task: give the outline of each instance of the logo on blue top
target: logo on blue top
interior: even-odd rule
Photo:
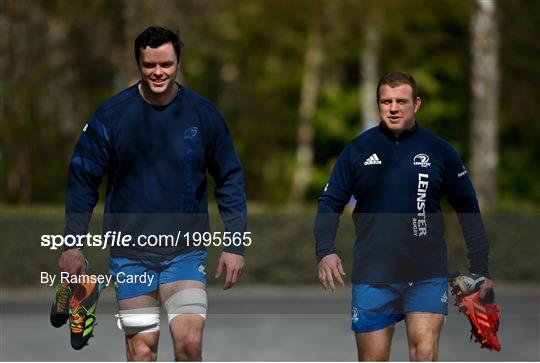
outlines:
[[[197,127],[190,127],[186,129],[184,133],[184,139],[191,139],[195,138],[198,134],[198,132],[199,132]]]
[[[417,166],[426,167],[430,166],[429,160],[429,156],[425,154],[418,154],[414,157],[413,161],[413,165]]]

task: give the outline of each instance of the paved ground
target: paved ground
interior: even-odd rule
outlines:
[[[214,288],[209,291],[211,310],[204,336],[204,359],[214,361],[350,361],[356,359],[353,336],[349,329],[349,289],[342,289],[335,295],[324,294],[318,287],[301,287],[283,288],[261,287],[254,288],[242,287],[226,292]],[[124,360],[123,332],[117,329],[113,316],[116,312],[112,289],[106,290],[98,308],[98,325],[88,347],[76,352],[70,348],[67,327],[56,329],[49,325],[48,314],[53,293],[52,289],[41,290],[0,290],[1,309],[0,322],[0,360],[19,361],[87,361]],[[457,314],[453,307],[443,330],[439,359],[445,361],[540,361],[540,288],[536,286],[507,287],[498,288],[498,301],[503,307],[503,317],[499,335],[503,345],[503,352],[497,353],[479,349],[479,345],[469,342],[465,317]],[[408,360],[403,323],[396,330],[391,360]],[[173,361],[169,331],[163,327],[160,339],[159,360]]]

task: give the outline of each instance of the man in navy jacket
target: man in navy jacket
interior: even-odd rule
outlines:
[[[136,38],[134,52],[142,80],[104,102],[90,119],[78,141],[70,163],[66,201],[66,234],[86,235],[91,214],[99,198],[98,190],[103,176],[107,176],[104,231],[125,232],[133,237],[131,243],[111,245],[110,271],[116,277],[116,291],[119,307],[119,324],[126,332],[127,356],[129,360],[156,360],[159,334],[159,309],[161,301],[167,311],[177,360],[200,360],[202,334],[207,309],[205,270],[207,252],[201,244],[201,234],[208,231],[207,171],[215,179],[215,196],[227,233],[238,234],[235,241],[242,239],[246,226],[246,200],[243,181],[243,171],[225,121],[212,103],[175,81],[182,44],[177,35],[165,28],[149,27]],[[243,245],[229,243],[223,250],[217,267],[216,278],[226,269],[225,289],[232,287],[244,269]],[[74,248],[62,252],[59,262],[61,269],[75,275],[86,273],[82,249]],[[147,236],[171,234],[180,238],[159,245],[151,244]]]
[[[356,138],[343,150],[336,163],[328,183],[319,201],[315,226],[316,250],[319,279],[326,289],[335,291],[334,279],[343,285],[344,270],[334,247],[334,240],[342,212],[352,195],[357,200],[353,216],[356,232],[353,271],[352,329],[355,333],[359,360],[388,360],[395,323],[405,318],[411,360],[437,360],[439,335],[447,310],[447,282],[448,274],[446,245],[444,241],[444,224],[440,202],[444,195],[458,214],[468,252],[471,272],[487,278],[481,288],[481,297],[485,296],[492,286],[488,271],[488,258],[489,246],[472,183],[458,154],[450,144],[417,124],[415,116],[422,102],[416,93],[416,83],[412,76],[402,72],[392,72],[382,76],[377,88],[377,99],[381,122],[379,126],[368,130]]]

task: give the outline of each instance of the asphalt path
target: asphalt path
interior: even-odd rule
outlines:
[[[317,287],[237,287],[226,292],[216,288],[209,289],[210,310],[204,334],[203,359],[211,361],[352,361],[356,359],[354,339],[350,329],[350,288],[342,288],[335,294],[327,294]],[[124,333],[116,327],[116,305],[112,289],[107,287],[100,301],[97,314],[98,325],[95,329],[95,337],[90,340],[90,344],[80,351],[73,350],[69,344],[69,333],[66,326],[55,330],[49,323],[50,303],[54,293],[52,289],[12,290],[0,289],[1,312],[0,319],[0,361],[114,361],[125,360]],[[540,361],[540,286],[514,286],[508,285],[499,287],[497,295],[498,302],[504,310],[499,335],[503,347],[501,352],[493,352],[481,349],[479,345],[469,341],[468,324],[465,317],[457,312],[452,305],[441,336],[439,359],[443,361]],[[396,328],[391,355],[392,361],[407,361],[408,357],[404,323],[399,323]],[[165,318],[163,316],[158,361],[173,361],[172,345]]]

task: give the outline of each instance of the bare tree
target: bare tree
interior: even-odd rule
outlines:
[[[473,98],[472,113],[471,148],[471,171],[477,190],[479,202],[482,208],[488,208],[494,205],[497,199],[496,174],[499,162],[498,147],[498,109],[499,83],[498,54],[499,40],[496,19],[496,2],[491,0],[476,0],[476,7],[471,24],[472,40],[472,92]]]
[[[8,9],[7,2],[0,2],[0,33],[2,34],[0,37],[0,76],[3,80],[0,84],[0,111],[3,115],[5,111],[6,97],[6,87],[5,80],[7,79],[8,65],[8,41],[9,27],[10,19],[7,12]]]
[[[32,197],[32,167],[30,146],[28,142],[22,142],[24,133],[29,130],[30,124],[28,101],[29,89],[19,86],[24,77],[27,70],[31,52],[28,39],[32,39],[31,34],[33,27],[24,16],[24,11],[32,12],[25,3],[6,1],[1,4],[1,40],[0,44],[2,80],[0,119],[0,138],[2,154],[0,160],[5,166],[7,182],[7,195],[22,204],[30,204]],[[24,21],[12,21],[17,15],[21,17]],[[9,88],[10,94],[6,93]]]
[[[320,84],[320,77],[322,58],[322,39],[320,26],[320,22],[314,21],[309,30],[305,55],[305,61],[300,100],[299,111],[299,124],[297,136],[296,166],[293,177],[293,181],[289,201],[290,204],[296,204],[302,201],[306,193],[311,177],[314,152],[313,147],[314,132],[313,123],[313,119],[316,109],[318,99]]]
[[[142,31],[141,26],[139,23],[140,16],[144,10],[140,8],[145,6],[146,2],[125,1],[123,4],[123,10],[122,15],[123,19],[123,33],[125,42],[123,54],[120,54],[120,58],[117,60],[118,66],[118,73],[115,80],[115,87],[118,91],[137,82],[140,78],[133,60],[133,42],[136,36]],[[129,65],[121,68],[121,64]]]
[[[364,29],[364,44],[360,51],[360,69],[362,81],[359,86],[360,103],[362,111],[362,130],[368,129],[378,124],[378,113],[376,101],[376,95],[375,91],[378,80],[379,51],[381,40],[382,19],[378,11],[372,6],[372,11],[368,15]]]

